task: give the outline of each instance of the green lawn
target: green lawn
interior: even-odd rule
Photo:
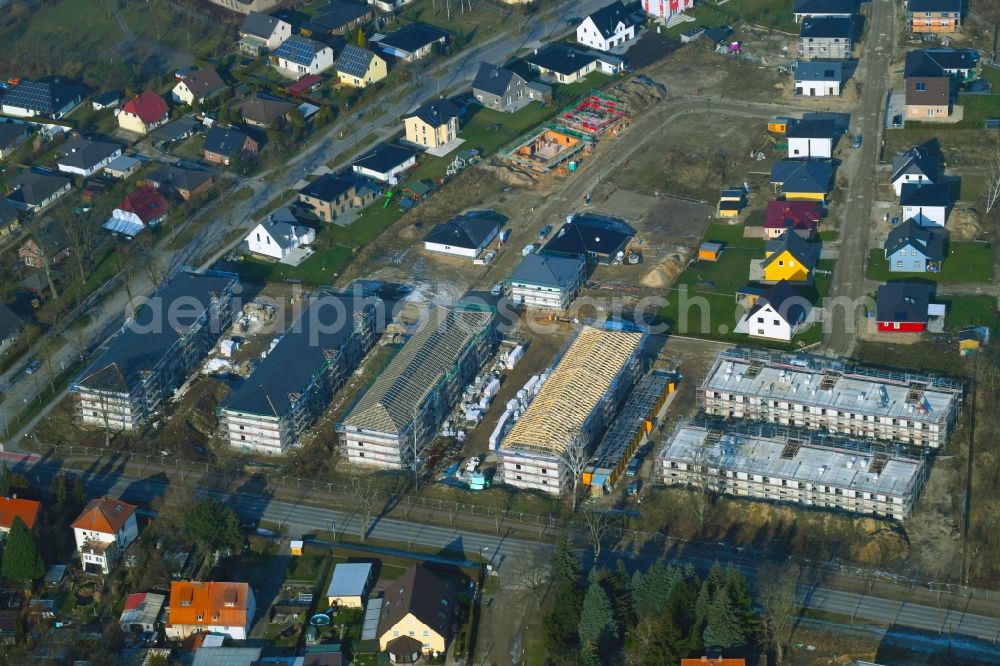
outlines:
[[[798,30],[792,11],[793,3],[789,0],[730,0],[721,6],[710,0],[697,2],[693,11],[686,12],[697,20],[693,23],[685,22],[673,27],[665,34],[674,37],[697,25],[714,26],[731,25],[741,20],[745,22],[763,25],[786,32],[797,34]]]
[[[993,271],[993,250],[991,244],[971,241],[957,241],[949,244],[949,254],[943,263],[941,271],[937,273],[908,273],[890,272],[888,264],[882,249],[876,248],[871,250],[867,273],[868,278],[879,281],[885,281],[902,277],[920,276],[919,278],[944,284],[953,283],[986,282],[991,279]]]
[[[9,37],[25,44],[45,45],[65,52],[88,53],[99,51],[112,46],[125,37],[118,25],[107,10],[95,5],[94,0],[63,0],[57,4],[52,4],[35,10],[26,28],[17,36],[12,35]]]
[[[165,2],[130,2],[121,4],[121,13],[130,29],[139,39],[148,42],[154,42],[197,57],[203,57],[213,52],[228,37],[226,28],[217,21],[200,21],[192,19]]]
[[[991,67],[984,64],[982,68],[982,78],[990,81],[994,93],[1000,93],[1000,68]]]
[[[1000,94],[991,95],[960,95],[956,104],[963,107],[963,119],[956,123],[927,123],[907,120],[906,127],[913,129],[932,129],[943,132],[967,129],[982,129],[984,125],[984,120],[989,117],[1000,117]],[[942,144],[947,148],[950,142],[942,139]]]
[[[308,550],[300,556],[293,557],[289,560],[286,572],[286,580],[299,581],[309,581],[318,582],[320,577],[326,573],[326,568],[327,554],[318,550]]]
[[[938,297],[934,301],[946,303],[946,308],[945,325],[949,331],[959,330],[972,325],[984,325],[996,330],[997,326],[997,302],[995,298],[990,296],[957,296],[953,297]]]

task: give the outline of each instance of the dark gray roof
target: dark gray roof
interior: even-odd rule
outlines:
[[[7,196],[8,200],[32,206],[40,204],[53,194],[71,183],[70,179],[59,176],[38,173],[30,170],[14,178],[8,184],[16,190]]]
[[[800,31],[800,37],[807,38],[849,38],[853,36],[853,17],[839,17],[808,17],[803,19]]]
[[[19,316],[4,304],[0,303],[0,340],[6,340],[14,336],[22,328],[24,323]]]
[[[371,62],[376,54],[369,50],[354,45],[348,44],[344,48],[336,64],[335,68],[337,72],[357,77],[363,77],[367,72]]]
[[[117,102],[121,102],[123,98],[122,92],[116,91],[105,91],[94,97],[91,101],[103,106],[108,106]]]
[[[607,257],[612,257],[622,250],[635,233],[633,228],[620,219],[592,214],[574,215],[572,220],[564,224],[551,238],[543,249],[544,253],[573,256],[597,255]]]
[[[201,124],[198,120],[189,116],[183,116],[165,124],[155,128],[149,132],[150,138],[155,141],[164,141],[169,142],[184,138],[194,133]]]
[[[251,12],[244,21],[240,29],[241,33],[255,36],[265,40],[271,37],[279,20],[275,17],[257,12]]]
[[[78,137],[67,142],[58,148],[61,155],[56,164],[83,169],[88,169],[116,153],[122,151],[122,146],[116,143],[90,140],[82,137]]]
[[[269,125],[276,120],[284,116],[294,108],[293,104],[277,98],[257,92],[243,98],[239,103],[238,108],[242,118],[249,121],[263,125]]]
[[[161,187],[169,187],[189,191],[194,190],[212,177],[210,172],[197,169],[182,168],[175,165],[166,165],[157,170],[147,178]]]
[[[334,0],[319,8],[316,15],[311,22],[330,30],[337,30],[358,19],[363,17],[371,12],[371,8],[365,5]]]
[[[782,280],[771,286],[764,294],[760,296],[748,312],[747,317],[753,316],[766,305],[770,305],[772,309],[788,323],[794,326],[804,320],[811,307],[810,301],[794,287],[786,281]]]
[[[884,249],[887,257],[903,248],[912,247],[921,253],[925,258],[933,260],[940,260],[944,259],[945,235],[943,230],[922,226],[914,220],[910,219],[899,225],[891,230],[884,244]]]
[[[763,264],[765,268],[779,258],[780,254],[787,250],[793,256],[810,271],[814,268],[818,259],[819,245],[806,240],[800,235],[791,231],[786,231],[776,239],[770,240],[765,243],[765,252],[770,253],[764,260]]]
[[[237,390],[226,399],[225,408],[241,412],[280,417],[288,413],[296,402],[330,360],[330,352],[342,350],[359,323],[358,318],[375,304],[372,299],[357,299],[351,296],[320,291],[289,329],[282,333],[278,343],[267,355]]]
[[[423,624],[431,628],[447,641],[450,636],[451,620],[456,604],[454,594],[447,584],[428,570],[422,562],[407,569],[401,577],[387,586],[384,592],[381,618],[379,622],[380,635],[391,628],[410,613]]]
[[[928,306],[933,288],[929,285],[916,283],[890,282],[878,287],[876,299],[877,322],[911,322],[926,323],[928,316]]]
[[[18,211],[5,199],[0,199],[0,228],[6,227],[16,220],[18,219]]]
[[[526,61],[533,65],[565,75],[573,74],[594,62],[598,60],[597,56],[585,52],[563,43],[552,43],[543,48],[536,53],[527,56]]]
[[[470,249],[479,249],[496,233],[500,225],[506,221],[505,217],[491,211],[472,211],[455,217],[448,221],[437,225],[425,236],[425,242],[435,243]]]
[[[843,64],[838,61],[820,60],[804,61],[798,60],[793,63],[796,81],[833,81],[842,82],[843,78]]]
[[[972,49],[935,48],[909,51],[906,55],[904,70],[904,77],[938,77],[947,75],[947,70],[970,70],[975,68],[979,60],[978,52]]]
[[[916,175],[922,174],[934,181],[940,172],[941,160],[918,147],[897,154],[893,156],[890,182],[894,182],[900,177],[907,174]]]
[[[448,33],[436,27],[421,22],[417,22],[405,26],[396,31],[385,36],[375,43],[408,53],[412,53],[430,44],[447,38]]]
[[[447,99],[437,99],[423,105],[411,113],[405,116],[405,118],[417,117],[429,125],[435,127],[445,124],[453,118],[459,117],[461,112],[457,105]]]
[[[515,77],[519,77],[516,73],[509,69],[488,63],[482,62],[472,85],[473,90],[481,90],[487,93],[499,96],[503,96],[508,88],[510,81]]]
[[[232,128],[225,128],[214,126],[208,132],[204,144],[204,150],[221,155],[229,157],[241,152],[244,148],[247,137],[244,133]]]
[[[341,173],[339,174],[327,174],[322,176],[299,191],[300,194],[313,198],[328,202],[335,200],[355,186],[355,181],[352,176]]]
[[[900,205],[905,206],[947,206],[950,202],[950,194],[948,186],[944,184],[930,184],[904,183],[901,188]]]
[[[605,39],[613,37],[616,33],[616,28],[619,23],[623,23],[626,28],[634,24],[631,15],[620,0],[615,0],[614,2],[590,14],[588,18],[592,20],[597,28]]]
[[[786,132],[786,138],[834,138],[839,132],[837,125],[831,120],[801,120],[789,125]]]
[[[197,99],[204,99],[212,96],[226,88],[226,84],[215,69],[211,67],[205,67],[187,75],[183,80],[188,89],[194,94]]]
[[[856,12],[858,8],[857,0],[796,0],[794,7],[794,13],[799,14],[852,14]]]
[[[353,166],[373,171],[377,173],[386,173],[404,163],[415,155],[414,151],[391,144],[382,144],[371,151],[361,156],[352,163]]]
[[[568,288],[575,284],[584,265],[583,257],[564,257],[555,255],[537,254],[528,254],[521,262],[510,277],[510,283],[522,283],[564,289]]]
[[[205,313],[214,298],[230,291],[237,280],[235,276],[211,272],[202,274],[183,272],[176,275],[136,312],[135,317],[124,326],[121,332],[110,340],[107,349],[90,364],[75,384],[80,386],[120,391],[129,390],[141,382],[144,372],[152,370],[172,347]],[[183,306],[171,314],[171,305],[184,302]],[[175,319],[176,329],[171,325],[170,318]],[[158,318],[163,325],[152,325]]]
[[[6,150],[15,146],[20,143],[32,127],[30,125],[10,122],[0,122],[0,149]]]
[[[276,58],[281,58],[298,64],[307,66],[311,64],[316,54],[329,47],[326,44],[306,38],[300,35],[292,35],[277,48],[273,54]]]
[[[834,168],[832,162],[825,160],[801,160],[788,159],[778,161],[772,164],[771,182],[781,184],[783,190],[789,192],[829,192],[833,180]]]
[[[50,115],[58,111],[71,102],[79,99],[82,95],[84,88],[78,83],[57,77],[47,77],[35,81],[23,80],[3,94],[3,104],[15,107],[34,110],[46,115]]]
[[[963,0],[908,0],[907,7],[907,12],[941,12],[943,11],[961,13],[962,9],[962,4]]]

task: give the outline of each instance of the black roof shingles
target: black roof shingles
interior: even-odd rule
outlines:
[[[447,38],[448,34],[439,28],[423,23],[418,22],[404,26],[398,30],[387,35],[375,43],[385,46],[389,46],[402,52],[413,53],[426,46]]]
[[[482,62],[472,85],[473,90],[481,90],[487,93],[499,96],[503,96],[506,92],[512,79],[518,75],[510,69],[484,62]]]

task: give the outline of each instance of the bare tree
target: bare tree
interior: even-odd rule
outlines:
[[[530,603],[539,604],[543,598],[551,580],[552,566],[551,556],[546,552],[539,549],[534,549],[512,560],[508,570],[509,585],[523,589],[529,594]]]
[[[695,515],[698,520],[699,536],[704,534],[705,527],[715,499],[715,492],[716,488],[711,477],[710,471],[711,459],[703,448],[695,453],[692,463],[691,485],[693,486],[692,502]]]
[[[796,597],[796,589],[800,573],[797,565],[769,565],[759,569],[757,578],[758,586],[758,600],[761,606],[762,624],[765,644],[774,650],[777,664],[781,664],[784,659],[785,651],[790,644],[793,630],[798,617],[800,607]]]
[[[127,296],[126,312],[126,316],[130,318],[134,316],[134,301],[133,282],[135,275],[130,256],[123,252],[117,255],[116,260],[115,267],[120,277]]]
[[[989,215],[1000,203],[1000,138],[996,143],[994,153],[988,167],[984,191],[985,215]]]
[[[603,540],[612,531],[613,521],[612,514],[605,510],[598,509],[591,506],[585,506],[582,512],[582,517],[592,544],[595,566],[601,553]]]
[[[582,433],[576,432],[560,457],[560,464],[569,476],[571,497],[571,510],[575,513],[577,502],[578,488],[583,472],[590,460],[589,455],[584,444]]]
[[[59,295],[54,282],[53,271],[53,258],[59,253],[52,250],[60,243],[55,226],[56,222],[51,222],[43,228],[31,239],[38,251],[32,253],[33,263],[37,263],[36,267],[42,270],[48,284],[53,299],[58,299]]]
[[[95,245],[94,230],[97,224],[87,216],[76,215],[67,219],[65,226],[67,240],[71,255],[70,259],[76,269],[81,288],[93,271],[93,252]]]
[[[356,477],[352,477],[352,490],[358,502],[361,523],[360,536],[363,542],[367,540],[368,532],[375,506],[382,491],[381,484],[377,477],[371,475],[363,479]]]

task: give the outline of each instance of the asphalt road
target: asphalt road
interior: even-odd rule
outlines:
[[[858,67],[863,83],[860,100],[852,115],[852,132],[862,134],[864,141],[850,169],[846,201],[842,206],[839,257],[835,268],[830,296],[841,302],[857,303],[871,290],[865,275],[872,221],[873,197],[877,184],[874,176],[884,128],[883,118],[884,104],[889,87],[889,69],[895,43],[895,4],[889,0],[876,0],[869,4],[871,11],[864,39],[864,52]],[[835,307],[830,310],[831,316],[825,336],[826,345],[830,351],[840,354],[850,354],[861,326],[865,325],[864,312],[856,308]]]

